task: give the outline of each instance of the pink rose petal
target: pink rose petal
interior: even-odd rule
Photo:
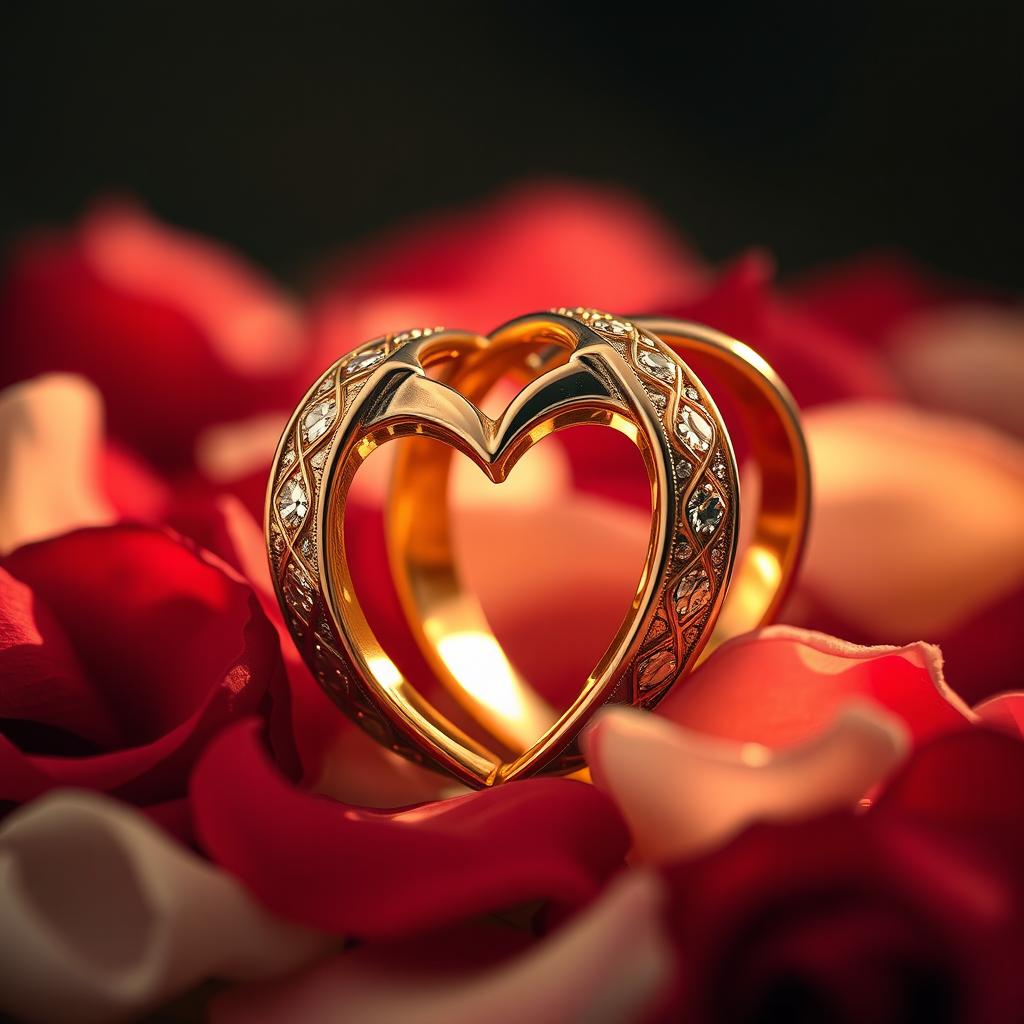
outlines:
[[[97,468],[103,443],[102,402],[96,388],[80,377],[54,373],[0,391],[0,554],[6,554],[21,545],[83,526],[106,524],[114,520],[114,512],[97,483]]]
[[[808,549],[802,573],[801,589],[866,635],[876,637],[937,636],[969,617],[977,608],[1013,593],[1024,581],[1024,446],[975,423],[898,406],[868,403],[853,403],[812,410],[805,418],[814,471],[815,503]]]
[[[1024,342],[1024,311],[984,305],[967,305],[950,308],[942,308],[914,318],[902,326],[890,340],[888,357],[911,397],[931,407],[972,417],[1020,436],[1024,434]]]
[[[942,676],[940,651],[922,642],[901,647],[860,647],[826,635],[786,626],[772,626],[737,638],[714,653],[659,706],[658,713],[691,730],[723,738],[778,747],[800,743],[817,735],[851,699],[862,698],[877,704],[900,719],[916,743],[937,734],[959,728],[974,719],[971,711],[949,688]]]
[[[754,820],[806,818],[837,807],[853,805],[884,778],[903,758],[909,742],[900,720],[874,705],[858,702],[845,707],[833,724],[799,746],[774,751],[757,743],[729,743],[681,729],[665,719],[633,709],[620,708],[603,711],[586,734],[585,748],[594,783],[613,798],[631,828],[634,858],[647,862],[665,862],[719,845]]]

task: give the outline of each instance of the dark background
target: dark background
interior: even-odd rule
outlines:
[[[33,223],[68,221],[94,194],[116,189],[136,194],[166,219],[226,239],[291,282],[299,283],[318,256],[426,210],[485,195],[507,181],[542,173],[621,182],[640,192],[716,261],[754,242],[772,248],[787,275],[879,245],[901,247],[938,271],[1018,288],[1024,283],[1024,4],[842,5],[842,16],[706,2],[647,17],[641,5],[462,4],[405,6],[364,0],[357,11],[342,3],[263,15],[161,2],[89,11],[90,6],[8,5],[0,19],[3,87],[0,229],[4,243]]]

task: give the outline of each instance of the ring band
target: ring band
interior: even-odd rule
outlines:
[[[706,328],[674,321],[620,318],[580,307],[518,318],[487,337],[440,329],[410,331],[375,340],[346,355],[315,382],[286,427],[272,469],[265,522],[273,576],[289,629],[320,684],[371,735],[408,758],[446,770],[473,787],[493,785],[542,770],[565,772],[581,766],[575,739],[595,709],[610,702],[653,707],[695,663],[703,650],[771,618],[793,576],[806,530],[810,488],[807,455],[794,403],[774,372],[749,347]],[[475,597],[461,586],[455,566],[445,496],[452,451],[468,455],[495,483],[504,480],[524,453],[551,432],[586,423],[610,426],[628,436],[640,450],[651,486],[651,531],[636,594],[614,638],[566,711],[557,714],[520,678],[491,632]],[[408,436],[396,459],[386,522],[392,573],[414,636],[439,680],[470,718],[472,730],[458,727],[411,686],[375,637],[358,600],[345,552],[342,521],[349,489],[357,468],[381,443]],[[751,537],[730,587],[739,518],[738,480],[732,443],[712,398],[676,351],[710,358],[737,401],[761,471],[760,500]],[[522,390],[496,421],[477,407],[496,381],[510,374],[524,379]]]

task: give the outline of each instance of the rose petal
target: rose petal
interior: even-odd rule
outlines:
[[[102,404],[96,389],[82,379],[68,375],[50,375],[0,391],[0,554],[5,554],[23,544],[84,526],[112,522],[114,513],[97,484],[96,469],[102,443]]]
[[[0,1005],[21,1019],[37,1021],[96,1021],[137,1013],[208,977],[252,979],[293,970],[326,948],[331,939],[274,918],[253,901],[237,881],[171,841],[136,813],[109,799],[71,790],[54,792],[7,818],[0,830]]]
[[[912,398],[933,408],[973,417],[1017,435],[1024,435],[1024,404],[1019,400],[1024,388],[1024,313],[1018,310],[978,305],[945,308],[916,317],[901,326],[888,343],[889,359]]]
[[[113,792],[132,802],[155,803],[182,795],[190,767],[209,738],[231,720],[267,711],[274,748],[288,772],[296,770],[277,638],[248,586],[211,555],[191,549],[168,533],[143,527],[121,526],[81,531],[20,548],[6,559],[6,569],[43,601],[59,624],[88,682],[73,691],[64,688],[37,705],[32,721],[44,730],[19,756],[12,746],[4,749],[4,759],[22,757],[26,763],[17,776],[3,774],[0,798],[19,801],[36,794],[19,789],[14,778],[46,777],[52,785],[76,785]],[[0,691],[0,717],[16,717],[25,704],[13,682],[25,659],[14,644],[0,654],[0,677],[10,680]],[[69,758],[65,744],[49,733],[54,726],[110,745]],[[95,721],[113,721],[116,737],[93,735]],[[53,630],[45,624],[38,634],[48,640]],[[39,628],[32,620],[24,628]]]
[[[197,438],[195,460],[199,472],[208,480],[216,484],[230,484],[254,473],[267,474],[276,448],[287,421],[285,412],[269,412],[237,422],[211,426]]]
[[[613,190],[551,183],[524,186],[476,208],[448,214],[412,228],[345,263],[333,274],[314,306],[314,327],[319,347],[318,363],[331,361],[354,344],[388,331],[438,324],[487,331],[507,319],[550,306],[596,302],[612,310],[645,309],[690,293],[704,273],[650,211],[627,194]]]
[[[898,386],[881,358],[827,319],[821,318],[778,294],[772,287],[773,263],[765,253],[754,251],[739,258],[719,276],[712,286],[683,303],[658,310],[719,329],[755,348],[779,373],[802,407],[852,398],[890,398],[900,394]],[[708,372],[708,385],[714,382],[714,363],[684,353],[682,357],[701,373]],[[723,397],[728,410],[728,393],[716,394],[716,401]]]
[[[330,959],[289,980],[240,988],[215,999],[210,1019],[215,1023],[288,1021],[303,1024],[348,1019],[367,1024],[387,1024],[402,1020],[435,1021],[450,1024],[513,1024],[522,1020],[622,1022],[640,1020],[668,983],[673,961],[659,920],[660,886],[649,874],[631,870],[612,885],[599,901],[521,956],[481,970],[468,965],[462,949],[440,966],[434,940],[426,939],[399,949],[370,947]]]
[[[1024,501],[1024,448],[976,424],[899,407],[861,403],[812,410],[805,419],[815,480],[815,511],[802,578],[805,592],[870,637],[940,636],[987,603],[1012,593],[1024,583],[1024,532],[1019,528]]]
[[[668,919],[680,952],[682,1002],[676,1009],[676,1020],[822,1020],[852,1022],[905,1020],[923,1006],[981,1022],[1013,1020],[1020,1007],[1021,918],[1024,902],[1019,866],[1009,866],[993,845],[898,818],[869,814],[838,813],[795,823],[754,825],[723,848],[663,870],[673,896]]]
[[[1002,731],[1017,738],[1024,738],[1024,693],[1020,692],[999,694],[977,705],[974,710],[978,717],[979,722]]]
[[[546,898],[561,906],[576,906],[590,898],[602,880],[620,866],[626,845],[625,831],[604,795],[581,783],[561,779],[533,780],[393,813],[360,809],[297,790],[275,771],[259,742],[254,725],[234,727],[212,742],[194,772],[191,789],[194,820],[201,844],[213,860],[234,873],[269,907],[291,920],[343,934],[371,937],[392,936],[456,921],[473,914]]]
[[[0,383],[7,384],[50,370],[78,371],[95,383],[105,397],[112,433],[162,464],[183,465],[191,459],[193,438],[206,424],[234,420],[260,409],[277,408],[295,393],[291,380],[305,349],[302,323],[295,309],[258,275],[215,244],[164,227],[134,206],[109,204],[89,213],[74,231],[31,238],[15,251],[0,297],[0,337],[4,338]]]
[[[662,862],[721,844],[754,820],[809,817],[828,809],[855,804],[904,758],[908,736],[897,718],[868,703],[847,705],[831,726],[799,746],[773,751],[759,744],[732,744],[681,729],[660,717],[624,707],[602,712],[585,735],[585,748],[594,783],[613,798],[631,828],[634,858],[646,862]]]
[[[790,291],[797,302],[816,316],[841,328],[853,336],[875,346],[882,344],[894,330],[918,314],[939,307],[955,295],[947,284],[928,277],[906,259],[895,253],[876,253],[863,256],[847,264],[817,272]]]
[[[841,707],[856,697],[866,699],[897,716],[916,743],[944,731],[960,728],[974,718],[970,710],[949,688],[942,677],[941,655],[937,648],[921,643],[899,647],[859,647],[826,635],[775,625],[741,636],[718,649],[659,706],[658,713],[695,732],[775,748],[793,745],[814,737],[835,718]]]
[[[1018,853],[1024,853],[1024,741],[986,729],[973,729],[941,737],[920,749],[886,787],[872,813],[922,819],[960,827],[980,836],[997,830],[1001,843],[1016,842]]]
[[[98,701],[67,636],[47,606],[22,582],[0,568],[0,673],[4,684],[0,693],[0,718],[8,735],[48,728],[74,735],[94,746],[115,746],[123,735],[112,708]]]

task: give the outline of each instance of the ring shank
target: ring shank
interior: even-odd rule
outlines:
[[[798,568],[809,521],[811,493],[809,457],[795,400],[774,369],[750,346],[705,326],[671,319],[637,317],[633,322],[657,335],[682,356],[704,356],[713,364],[717,377],[733,397],[742,432],[747,439],[760,476],[760,492],[749,541],[737,563],[731,585],[710,640],[702,655],[706,657],[725,641],[772,621],[786,598]]]
[[[560,714],[529,686],[506,656],[474,594],[462,585],[456,565],[447,496],[453,450],[409,437],[396,456],[388,505],[387,533],[392,576],[412,632],[442,686],[503,746],[518,755],[557,720]],[[797,569],[808,518],[810,485],[808,457],[794,400],[771,367],[749,346],[702,326],[674,320],[633,317],[635,325],[658,336],[681,356],[694,355],[706,358],[735,401],[742,428],[760,471],[761,487],[748,544],[742,555],[702,658],[726,640],[773,619]],[[536,377],[567,357],[557,345],[525,345],[514,332],[494,335],[491,346],[447,365],[441,378],[477,405],[503,376],[511,372]],[[563,772],[579,765],[578,754],[573,747],[550,767]],[[609,423],[628,433],[629,422]]]

